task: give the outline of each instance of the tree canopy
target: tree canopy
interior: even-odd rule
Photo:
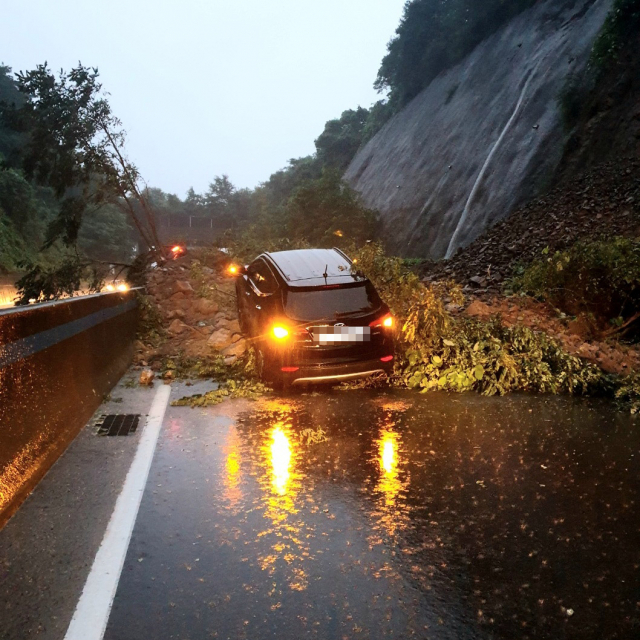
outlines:
[[[374,86],[380,91],[389,91],[389,99],[395,109],[399,109],[412,99],[440,73],[458,62],[469,53],[483,40],[519,13],[534,4],[535,0],[427,0],[409,0],[405,5],[403,17],[394,37],[388,45],[388,52],[383,60]]]

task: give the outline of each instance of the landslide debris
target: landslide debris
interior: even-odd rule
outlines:
[[[466,248],[460,250],[448,261],[424,262],[420,270],[427,280],[452,279],[473,289],[486,289],[490,292],[499,293],[504,280],[511,276],[517,265],[528,263],[539,257],[548,246],[550,253],[568,248],[578,240],[618,236],[629,237],[640,236],[640,162],[634,158],[606,163],[565,185],[557,187],[546,195],[527,204],[488,230]]]
[[[573,316],[546,303],[524,296],[506,295],[508,279],[532,262],[570,248],[578,241],[595,240],[610,240],[614,237],[640,238],[640,162],[636,159],[625,159],[606,163],[589,173],[555,189],[545,196],[533,201],[487,231],[474,242],[447,261],[422,263],[419,268],[424,281],[428,283],[451,280],[461,285],[467,300],[465,305],[450,309],[455,313],[483,320],[498,318],[507,327],[520,325],[545,333],[559,341],[567,352],[597,365],[608,373],[627,375],[640,369],[640,348],[620,342],[617,335],[606,337],[603,329],[594,326],[593,317],[588,314]]]
[[[146,273],[146,294],[142,302],[141,332],[136,343],[135,364],[162,373],[164,379],[189,375],[205,377],[222,377],[228,367],[238,367],[247,353],[247,342],[241,333],[235,308],[234,280],[224,273],[230,259],[217,249],[200,249],[159,266],[149,268]]]

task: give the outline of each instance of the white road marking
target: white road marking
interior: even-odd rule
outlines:
[[[171,391],[169,385],[162,385],[156,393],[136,453],[115,506],[100,547],[96,555],[90,572],[64,640],[102,640],[108,620],[149,472]]]

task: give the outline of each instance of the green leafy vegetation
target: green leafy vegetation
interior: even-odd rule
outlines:
[[[94,290],[108,269],[98,269],[94,261],[112,262],[130,260],[137,242],[128,219],[119,207],[117,183],[122,176],[109,163],[122,147],[123,136],[102,95],[96,71],[80,66],[55,78],[45,66],[13,77],[9,67],[0,67],[0,272],[27,272],[19,282],[19,304],[26,304],[31,300],[44,301],[75,293],[80,289]],[[134,170],[126,163],[121,169],[124,173]]]
[[[138,339],[150,345],[157,346],[161,344],[166,335],[166,331],[164,327],[161,312],[151,297],[136,291],[138,304],[138,316],[137,335]]]
[[[19,264],[27,271],[16,283],[18,291],[18,304],[28,304],[32,302],[42,302],[57,299],[64,296],[72,296],[83,288],[89,293],[100,292],[104,283],[104,273],[94,265],[83,261],[77,255],[68,255],[51,267],[45,267],[41,265],[25,261]]]
[[[617,59],[625,44],[640,32],[640,0],[615,0],[614,4],[593,47],[591,61],[597,68],[602,69],[609,63]]]
[[[222,356],[207,358],[188,358],[180,357],[165,360],[162,377],[176,379],[210,378],[219,383],[219,388],[203,394],[197,394],[185,396],[171,403],[175,406],[201,407],[214,406],[229,398],[244,398],[254,400],[273,390],[258,379],[255,353],[253,349],[249,349],[244,359],[231,366],[226,365]]]
[[[620,327],[640,312],[640,241],[624,238],[614,238],[609,240],[578,242],[567,250],[550,255],[547,249],[542,257],[526,267],[508,285],[513,291],[525,293],[549,302],[562,311],[570,315],[589,314],[604,328],[613,321]]]
[[[375,213],[362,205],[356,193],[345,184],[338,171],[325,169],[318,178],[304,180],[284,199],[275,206],[269,205],[269,199],[274,197],[269,184],[263,187],[266,196],[264,206],[259,212],[253,224],[238,233],[229,232],[221,243],[230,248],[234,256],[243,261],[251,260],[261,252],[310,247],[345,247],[376,239],[378,232],[378,225]]]
[[[203,407],[214,406],[229,398],[244,398],[254,400],[271,391],[271,390],[262,383],[248,380],[238,380],[231,379],[221,384],[220,388],[208,392],[204,394],[197,394],[190,396],[186,396],[172,402],[172,406],[178,406]]]
[[[632,414],[636,414],[640,413],[640,372],[637,372],[632,375],[623,378],[619,387],[616,393],[616,397],[624,403],[624,406],[628,407]]]
[[[477,391],[486,395],[499,395],[520,390],[554,393],[588,393],[605,389],[607,379],[598,368],[566,353],[556,341],[541,333],[534,332],[524,327],[506,328],[496,321],[484,322],[462,317],[455,318],[445,309],[448,302],[460,303],[462,294],[457,286],[445,283],[436,287],[424,285],[399,259],[386,257],[379,245],[370,245],[356,253],[356,267],[370,277],[398,320],[399,325],[396,384],[422,390]]]
[[[388,52],[383,60],[374,86],[381,91],[388,90],[390,107],[395,111],[403,107],[433,80],[438,74],[457,63],[469,53],[482,41],[515,16],[534,4],[534,0],[486,0],[481,3],[476,0],[411,0],[405,4],[403,17],[394,37],[388,45]],[[449,100],[453,98],[454,90],[449,96]]]

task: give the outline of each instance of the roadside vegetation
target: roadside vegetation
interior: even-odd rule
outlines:
[[[563,313],[573,316],[583,315],[592,326],[595,332],[605,336],[616,334],[638,334],[640,315],[640,240],[618,237],[609,240],[579,241],[566,250],[551,254],[547,248],[543,252],[543,256],[525,267],[520,267],[517,274],[507,286],[515,292],[521,292],[549,302]]]
[[[598,368],[564,352],[558,343],[542,333],[536,333],[525,327],[505,327],[497,319],[484,322],[462,316],[455,316],[446,309],[448,305],[462,304],[463,297],[459,287],[452,283],[425,285],[400,259],[386,257],[380,245],[370,245],[356,253],[357,267],[370,277],[397,318],[399,327],[396,375],[395,383],[425,392],[432,390],[467,391],[473,390],[488,395],[501,395],[515,391],[529,391],[585,394],[603,391],[606,386],[605,376]]]

